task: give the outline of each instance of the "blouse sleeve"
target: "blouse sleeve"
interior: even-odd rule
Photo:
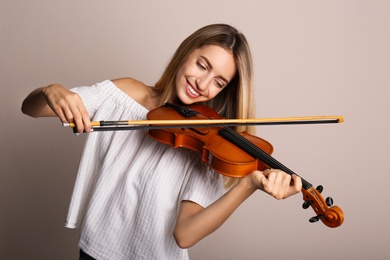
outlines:
[[[181,197],[181,201],[185,200],[194,202],[205,208],[211,204],[216,200],[222,195],[224,190],[222,176],[214,171],[210,167],[203,163],[196,161],[193,166],[189,168],[189,179],[187,183],[186,188]]]

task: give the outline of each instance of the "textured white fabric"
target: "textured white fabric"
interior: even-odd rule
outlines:
[[[81,225],[82,229],[79,245],[85,252],[98,259],[188,259],[188,251],[179,248],[173,239],[173,231],[181,200],[189,200],[206,207],[218,198],[223,192],[222,177],[200,161],[200,155],[186,149],[176,149],[153,140],[143,130],[131,131],[98,132],[88,134],[66,222],[66,227],[75,228]],[[111,81],[105,81],[90,87],[80,87],[72,90],[80,95],[93,121],[106,120],[144,120],[148,111],[115,86]]]

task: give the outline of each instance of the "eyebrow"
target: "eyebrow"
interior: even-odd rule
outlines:
[[[203,59],[204,59],[207,64],[210,68],[211,70],[213,67],[210,62],[205,56],[201,55],[199,56]],[[229,82],[227,79],[220,75],[219,78],[220,78],[228,84]]]

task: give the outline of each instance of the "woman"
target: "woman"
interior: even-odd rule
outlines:
[[[82,230],[79,245],[81,249],[81,259],[188,259],[187,249],[220,227],[242,202],[259,189],[278,199],[283,199],[301,191],[301,179],[297,176],[291,176],[279,170],[254,171],[243,178],[223,195],[223,180],[209,166],[200,163],[200,155],[185,149],[176,149],[154,141],[141,131],[91,133],[87,140],[81,161],[68,215],[66,226],[70,228],[81,226]],[[70,90],[56,83],[33,91],[23,102],[22,111],[32,117],[57,116],[63,122],[75,122],[78,132],[91,132],[91,120],[145,120],[147,112],[166,102],[190,104],[205,103],[226,118],[249,118],[254,116],[252,69],[251,55],[245,36],[232,27],[224,24],[214,24],[199,29],[182,42],[156,85],[148,86],[134,79],[125,78],[102,82],[90,87],[81,87]],[[240,127],[239,131],[251,131],[250,127]]]

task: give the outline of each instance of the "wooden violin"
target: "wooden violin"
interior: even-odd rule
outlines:
[[[243,132],[237,133],[230,126],[242,125],[277,124],[302,124],[325,123],[336,123],[343,122],[343,118],[339,116],[303,117],[294,118],[256,119],[239,120],[235,119],[225,119],[209,107],[197,104],[189,106],[180,106],[167,103],[162,106],[149,112],[146,120],[140,122],[132,121],[106,121],[92,122],[92,131],[134,130],[139,129],[147,129],[147,133],[157,141],[170,145],[176,148],[181,147],[191,149],[200,153],[204,163],[208,163],[214,170],[226,176],[238,178],[243,177],[256,170],[264,170],[268,168],[279,169],[291,175],[298,175],[271,156],[273,149],[272,145],[262,138]],[[343,211],[337,206],[333,206],[333,199],[329,197],[324,199],[321,194],[323,187],[319,185],[317,188],[301,177],[302,182],[303,208],[307,209],[311,206],[317,215],[308,220],[313,223],[321,220],[326,226],[334,228],[340,226],[344,220]],[[75,127],[72,122],[63,126]]]
[[[264,139],[242,132],[238,133],[231,128],[225,126],[221,127],[186,128],[188,127],[159,129],[149,129],[148,134],[158,141],[176,147],[183,147],[191,149],[201,153],[203,162],[208,164],[216,171],[224,175],[231,177],[243,177],[255,170],[264,170],[268,168],[279,169],[291,175],[297,174],[285,166],[270,155],[273,151],[272,145]],[[306,209],[311,206],[317,215],[309,220],[311,222],[316,222],[320,220],[327,226],[332,228],[340,226],[343,222],[344,218],[342,210],[337,206],[333,206],[333,199],[329,197],[325,200],[321,195],[323,187],[319,185],[316,189],[308,182],[302,178],[303,208]],[[206,106],[200,105],[193,105],[189,107],[183,107],[170,104],[167,104],[149,112],[147,116],[147,120],[176,120],[197,119],[201,120],[206,119],[210,120],[221,119],[221,116],[213,110]]]

